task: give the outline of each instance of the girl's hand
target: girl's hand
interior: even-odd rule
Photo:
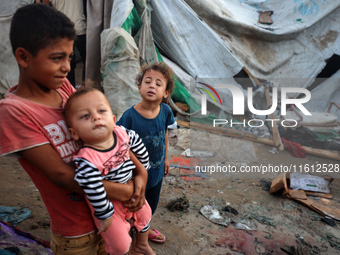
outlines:
[[[169,174],[170,170],[170,164],[168,159],[165,159],[164,166],[164,177],[165,177]]]

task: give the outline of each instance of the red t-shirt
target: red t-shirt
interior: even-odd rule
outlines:
[[[72,162],[72,158],[78,151],[80,147],[70,136],[62,112],[63,108],[57,108],[39,104],[17,96],[12,93],[17,87],[17,85],[8,91],[6,98],[0,101],[0,156],[7,155],[18,156],[17,152],[45,144],[51,144],[58,152],[66,163]],[[83,196],[73,193],[54,184],[38,169],[22,158],[17,159],[29,175],[38,189],[47,208],[50,217],[51,229],[55,234],[63,236],[79,236],[93,231],[96,229],[92,219],[90,210]],[[67,80],[57,92],[62,96],[64,106],[69,96],[75,91],[71,85]]]

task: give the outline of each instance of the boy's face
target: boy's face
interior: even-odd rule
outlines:
[[[97,91],[91,91],[87,93],[74,98],[71,105],[70,118],[71,127],[69,128],[69,132],[73,139],[77,140],[81,139],[84,145],[94,145],[103,142],[107,139],[112,136],[112,133],[115,126],[115,116],[112,114],[111,107],[105,96],[101,92]]]
[[[67,38],[61,38],[63,39],[58,39],[53,42],[45,48],[40,50],[36,56],[32,56],[30,53],[26,52],[28,57],[27,56],[26,63],[24,60],[24,68],[28,84],[35,84],[42,87],[53,90],[61,87],[61,86],[65,81],[67,75],[70,70],[70,61],[73,55],[73,45],[74,41]]]
[[[138,86],[139,93],[141,94],[142,98],[148,101],[160,102],[164,99],[162,98],[167,98],[170,92],[166,90],[167,81],[161,72],[153,70],[149,70],[144,74],[143,79],[141,85]]]

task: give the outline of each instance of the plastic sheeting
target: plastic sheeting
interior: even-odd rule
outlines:
[[[1,0],[0,17],[0,63],[0,94],[4,95],[9,88],[17,84],[19,76],[19,69],[13,54],[11,44],[10,46],[9,34],[12,17],[16,10],[21,6],[33,2],[30,0]]]
[[[151,0],[152,11],[151,15],[152,19],[151,24],[154,38],[157,45],[161,52],[165,52],[165,54],[192,76],[196,78],[225,78],[232,77],[242,69],[242,64],[232,54],[221,39],[212,29],[199,19],[199,17],[188,7],[184,1],[178,0],[174,0],[170,2],[165,0]]]
[[[326,65],[326,61],[334,54],[340,54],[340,12],[340,1],[319,0],[315,1],[305,0],[286,1],[250,0],[219,0],[215,1],[207,0],[175,0],[170,2],[163,0],[149,0],[153,9],[151,26],[156,43],[163,53],[198,82],[208,78],[211,85],[226,83],[235,84],[233,76],[245,67],[257,78],[268,81],[274,86],[281,87],[297,87],[308,88]],[[229,91],[216,90],[222,97],[223,106],[216,107],[223,111],[232,112],[232,99]],[[273,25],[259,24],[259,12],[271,10],[274,12],[272,16]],[[254,96],[254,102],[260,106],[256,109],[266,109],[265,98],[263,91],[257,91]],[[331,98],[330,91],[324,98]],[[219,109],[212,109],[217,116]]]
[[[327,112],[330,102],[336,102],[340,105],[340,69],[331,77],[326,80],[317,87],[311,91],[311,100],[305,104],[306,108],[313,112]],[[330,112],[338,117],[340,121],[340,109],[336,108],[337,107],[332,107]]]
[[[124,112],[133,105],[141,101],[137,86],[135,84],[135,78],[140,69],[138,48],[130,34],[122,28],[116,27],[115,28],[107,29],[102,32],[101,37],[102,71],[103,79],[103,89],[111,105],[112,110],[118,120]]]
[[[268,80],[287,78],[307,78],[304,83],[297,86],[307,88],[326,65],[325,60],[329,59],[333,54],[340,54],[340,1],[324,0],[303,0],[285,1],[253,0],[186,0],[189,6],[218,34],[222,37],[228,48],[232,50],[241,63],[256,77]],[[272,17],[273,25],[259,24],[259,12],[273,11]],[[296,87],[296,84],[287,83],[280,85],[288,88],[289,86]]]

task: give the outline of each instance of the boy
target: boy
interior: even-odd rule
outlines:
[[[28,4],[18,9],[14,15],[11,23],[10,38],[12,49],[19,66],[19,79],[18,84],[9,90],[5,99],[0,102],[0,156],[8,155],[15,156],[34,182],[40,193],[49,213],[52,233],[51,238],[51,247],[54,254],[106,254],[102,239],[97,233],[90,211],[83,197],[75,193],[83,194],[82,190],[74,179],[75,169],[68,164],[80,147],[68,134],[62,111],[67,98],[75,91],[66,77],[70,69],[70,60],[73,55],[73,42],[76,37],[73,24],[65,15],[51,7],[41,4]],[[138,210],[144,202],[145,181],[147,177],[146,171],[136,159],[131,156],[137,168],[136,178],[129,185],[105,182],[104,187],[108,192],[109,198],[124,201],[129,200],[126,204],[131,211]]]

